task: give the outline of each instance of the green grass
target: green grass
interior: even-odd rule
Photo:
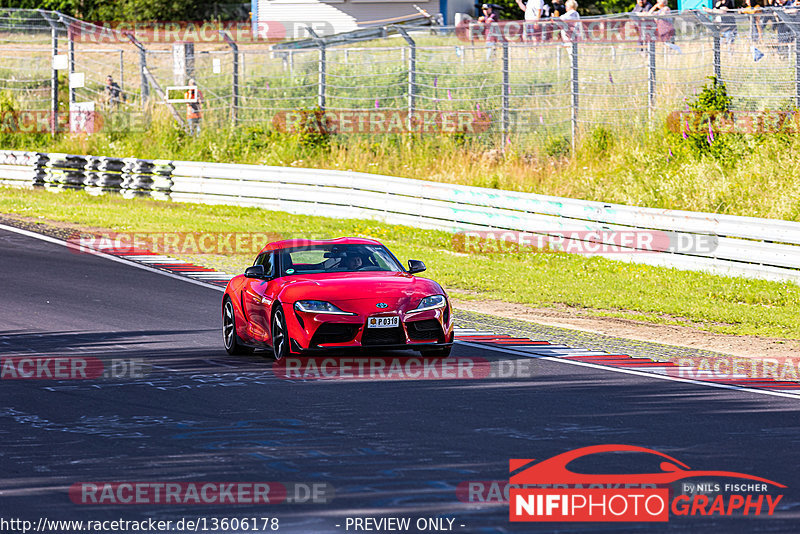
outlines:
[[[0,213],[71,223],[81,226],[123,231],[198,231],[275,232],[287,237],[360,235],[381,239],[402,261],[410,258],[423,259],[428,267],[427,275],[439,281],[455,295],[468,298],[477,292],[481,299],[496,299],[535,306],[562,305],[584,309],[594,314],[620,316],[664,324],[683,324],[721,333],[800,339],[800,287],[794,284],[729,278],[557,253],[495,254],[471,255],[454,252],[451,234],[359,220],[342,220],[293,215],[252,208],[171,203],[138,199],[126,200],[116,196],[93,197],[81,192],[66,191],[56,195],[45,190],[0,189]],[[253,255],[201,256],[183,258],[231,272],[240,272],[253,261]]]
[[[48,134],[0,134],[0,145],[4,148],[124,157],[259,164],[355,171],[648,207],[696,211],[800,221],[800,135],[768,135],[738,140],[724,158],[693,154],[678,135],[659,130],[603,130],[607,134],[597,135],[598,130],[586,131],[575,155],[569,155],[569,142],[559,142],[559,135],[531,134],[526,137],[513,137],[503,151],[497,148],[493,133],[473,136],[433,135],[387,135],[332,137],[328,146],[303,145],[297,136],[258,126],[228,127],[207,122],[201,135],[195,139],[176,127],[165,114],[156,114],[147,132],[103,133],[87,136],[61,135],[52,140]]]

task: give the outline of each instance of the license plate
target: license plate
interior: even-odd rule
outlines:
[[[399,316],[386,316],[384,317],[369,317],[367,324],[367,328],[390,328],[399,326]]]

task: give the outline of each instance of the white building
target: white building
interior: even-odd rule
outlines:
[[[307,25],[321,34],[339,33],[371,26],[382,26],[419,16],[416,6],[434,16],[441,13],[445,24],[452,26],[456,12],[472,12],[474,7],[474,0],[252,0],[252,18],[254,23],[268,23],[281,22],[287,29],[287,37],[301,38],[306,36],[303,28]]]

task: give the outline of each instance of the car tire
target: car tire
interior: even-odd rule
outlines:
[[[446,358],[450,356],[452,350],[452,346],[445,347],[432,349],[424,349],[420,351],[422,356],[427,357],[437,357]]]
[[[223,311],[222,315],[223,323],[223,339],[226,352],[230,355],[244,355],[253,353],[253,348],[244,345],[236,332],[236,325],[235,314],[232,302],[230,298],[226,298],[223,305]]]
[[[284,313],[279,303],[272,319],[272,330],[271,328],[273,353],[275,360],[281,360],[289,355],[289,347],[290,339],[288,335]]]

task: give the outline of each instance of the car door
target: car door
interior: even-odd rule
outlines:
[[[263,265],[267,277],[263,279],[259,278],[248,278],[243,289],[243,304],[248,321],[248,333],[255,341],[269,342],[270,324],[269,309],[271,308],[273,297],[271,290],[275,287],[274,278],[276,271],[274,263],[275,253],[269,252],[258,256],[254,265]]]

